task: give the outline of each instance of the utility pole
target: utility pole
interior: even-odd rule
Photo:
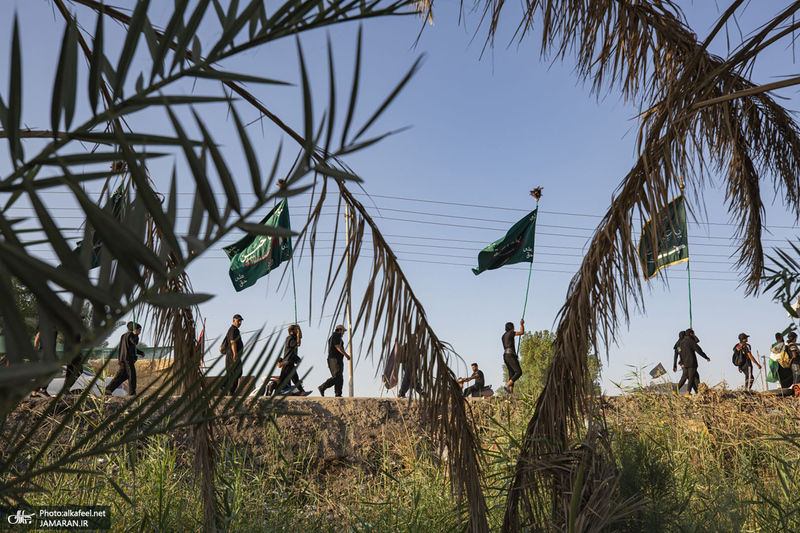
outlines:
[[[353,366],[352,329],[351,304],[351,292],[349,287],[347,287],[346,302],[346,315],[347,321],[348,343],[347,351],[350,356],[348,363],[348,393],[349,397],[354,397],[353,370]],[[345,218],[346,234],[347,273],[347,280],[351,275],[351,270],[352,266],[350,246],[351,234],[351,220],[352,216],[350,212],[349,204],[346,204]]]

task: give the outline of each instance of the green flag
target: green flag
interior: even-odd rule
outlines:
[[[497,240],[482,250],[478,256],[478,267],[471,269],[476,276],[487,270],[493,270],[508,265],[524,262],[533,263],[535,230],[538,209],[536,208],[513,226],[502,239]]]
[[[646,280],[652,278],[662,268],[689,260],[688,247],[688,237],[684,196],[680,195],[672,201],[662,210],[656,216],[659,223],[657,228],[653,219],[649,219],[644,225],[638,248],[638,254]],[[654,241],[657,245],[655,252],[651,249]]]
[[[235,243],[223,249],[231,260],[229,274],[235,289],[238,292],[255,284],[258,279],[268,274],[281,263],[290,258],[292,251],[291,238],[287,236],[275,237],[260,235],[248,235]],[[284,198],[260,223],[262,225],[290,230],[290,222],[287,202]]]
[[[103,209],[108,209],[110,203],[113,216],[118,220],[122,221],[123,215],[123,206],[126,194],[126,189],[121,183],[111,196],[109,200],[106,204]],[[98,234],[92,230],[92,250],[90,270],[99,267],[101,263],[102,242]],[[83,241],[78,241],[75,253],[80,254]]]

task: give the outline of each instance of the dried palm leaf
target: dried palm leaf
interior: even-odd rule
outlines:
[[[451,348],[437,337],[428,323],[421,303],[413,293],[394,254],[365,208],[348,191],[342,178],[352,178],[356,175],[337,159],[333,167],[325,160],[330,151],[315,146],[311,155],[317,163],[315,170],[326,176],[334,177],[343,200],[357,214],[348,248],[339,255],[333,250],[328,270],[325,299],[334,294],[337,279],[345,268],[343,283],[340,287],[336,305],[336,315],[342,309],[346,298],[352,293],[353,272],[356,266],[366,230],[370,230],[373,240],[372,278],[365,292],[356,322],[356,328],[363,327],[365,332],[371,330],[368,352],[373,350],[379,331],[383,332],[379,339],[383,346],[391,346],[395,339],[403,347],[401,357],[408,361],[407,371],[420,376],[418,386],[425,392],[424,403],[431,430],[440,440],[442,449],[446,451],[454,488],[459,496],[466,496],[469,503],[470,528],[475,532],[487,531],[486,505],[481,488],[480,464],[482,459],[469,412],[458,383],[449,366],[454,355]],[[297,133],[236,82],[223,80],[222,83],[241,96],[303,147],[313,143],[311,128],[307,127],[305,137]],[[310,245],[313,277],[314,244],[322,205],[326,198],[328,179],[323,179],[319,194],[312,197],[308,220],[300,235],[301,251],[307,240]],[[359,148],[358,138],[393,98],[396,92],[368,122],[349,145],[345,143],[346,125],[339,154]],[[128,17],[112,9],[104,8],[107,15],[124,23],[129,23]],[[100,10],[93,0],[75,0]],[[187,50],[184,55],[192,61],[199,60]],[[354,99],[353,95],[347,125],[352,117]],[[348,256],[352,259],[348,267],[343,267]],[[289,177],[284,184],[290,186],[294,181]],[[401,86],[416,69],[416,64]],[[385,354],[381,353],[379,364],[383,362]],[[366,146],[376,140],[361,142]],[[162,39],[163,33],[156,31],[156,35]],[[328,127],[333,129],[333,116]]]
[[[613,87],[645,109],[638,142],[641,155],[620,186],[603,221],[598,226],[560,312],[553,360],[546,384],[527,429],[506,509],[503,531],[517,531],[522,528],[594,531],[620,509],[607,492],[599,505],[589,507],[582,501],[572,508],[576,470],[551,469],[541,461],[559,455],[576,441],[595,449],[603,432],[586,433],[583,420],[592,418],[594,410],[585,381],[587,351],[614,343],[618,326],[629,319],[632,308],[644,307],[636,244],[632,231],[634,220],[648,218],[661,211],[679,190],[679,177],[684,175],[697,191],[711,172],[725,173],[729,212],[737,219],[738,266],[745,271],[744,284],[748,293],[757,290],[763,267],[761,180],[771,178],[775,189],[785,191],[788,206],[798,217],[798,171],[800,167],[800,137],[797,125],[789,113],[744,76],[759,50],[776,35],[770,32],[800,7],[794,3],[725,60],[709,55],[707,46],[743,2],[735,1],[702,44],[685,23],[679,7],[672,2],[622,2],[607,0],[592,2],[527,2],[527,14],[520,26],[520,39],[531,29],[537,14],[542,16],[542,53],[555,52],[560,58],[575,52],[580,77],[590,82],[595,93]],[[494,25],[503,3],[492,3],[486,6]],[[610,455],[600,453],[595,460],[611,462]],[[586,483],[601,482],[587,471]]]

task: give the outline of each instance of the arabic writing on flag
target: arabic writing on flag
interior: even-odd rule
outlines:
[[[284,261],[290,259],[292,252],[291,236],[282,236],[253,235],[249,234],[235,243],[223,248],[231,261],[229,275],[236,291],[239,292],[253,285],[262,277],[267,275]],[[281,228],[287,232],[291,229],[287,202],[285,198],[259,223],[263,226]]]
[[[684,196],[680,195],[672,201],[653,218],[648,220],[644,225],[638,248],[638,254],[646,280],[652,278],[662,268],[689,260],[688,243],[688,237]],[[652,244],[656,244],[655,251]]]
[[[532,263],[534,254],[535,230],[538,207],[512,226],[504,237],[490,244],[478,254],[478,267],[471,269],[476,276],[487,270],[493,270],[508,265],[524,262]]]
[[[653,379],[656,379],[667,373],[666,370],[660,362],[656,367],[652,369],[649,373]]]

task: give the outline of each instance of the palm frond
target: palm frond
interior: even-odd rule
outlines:
[[[688,26],[677,4],[670,1],[619,2],[609,0],[587,3],[555,0],[544,2],[530,0],[516,37],[522,40],[540,20],[542,55],[575,56],[578,76],[597,94],[614,88],[643,110],[637,144],[640,156],[617,190],[609,210],[596,230],[579,269],[570,284],[566,301],[560,312],[554,356],[548,380],[526,432],[512,487],[509,491],[503,530],[514,531],[529,527],[567,528],[582,516],[594,516],[598,524],[617,509],[610,499],[605,506],[588,508],[583,500],[572,510],[570,496],[577,472],[544,468],[540,458],[556,455],[576,440],[594,448],[601,433],[586,433],[582,422],[594,412],[582,376],[586,371],[585,352],[614,343],[620,325],[627,322],[632,311],[644,305],[636,245],[631,232],[635,220],[653,217],[679,192],[680,178],[685,177],[692,191],[701,189],[710,173],[723,173],[729,212],[737,221],[737,264],[743,272],[743,284],[748,294],[758,289],[764,265],[761,237],[764,209],[761,194],[764,180],[785,194],[785,203],[796,216],[800,216],[797,175],[800,170],[800,133],[794,117],[746,76],[759,52],[788,33],[782,26],[800,7],[796,2],[782,11],[726,58],[713,57],[706,49],[744,2],[734,1],[702,43]],[[485,5],[492,39],[503,3],[492,2]],[[586,483],[600,483],[586,470]]]
[[[196,114],[204,139],[190,140],[173,106],[230,103],[229,97],[169,94],[170,85],[181,80],[207,76],[229,85],[254,80],[250,76],[212,70],[210,65],[262,44],[330,24],[391,14],[406,6],[405,2],[379,4],[337,0],[321,5],[315,1],[289,2],[268,20],[260,2],[252,2],[240,14],[231,8],[221,35],[204,58],[196,38],[191,51],[185,49],[202,20],[208,1],[198,3],[185,26],[183,19],[188,2],[179,2],[164,34],[155,30],[147,18],[148,2],[140,2],[130,18],[121,55],[114,66],[103,53],[103,18],[117,12],[96,2],[74,0],[100,13],[93,48],[88,46],[81,26],[61,0],[52,0],[66,21],[65,37],[52,100],[50,141],[36,154],[28,158],[22,150],[19,120],[22,103],[19,28],[15,21],[12,44],[10,105],[0,102],[0,120],[11,151],[15,169],[0,181],[0,191],[12,193],[7,207],[23,195],[30,196],[44,231],[64,266],[56,269],[46,260],[30,254],[26,242],[3,210],[0,214],[0,313],[4,324],[15,329],[6,338],[13,365],[0,377],[0,443],[0,502],[20,502],[44,475],[75,470],[73,465],[141,439],[181,427],[195,427],[195,466],[202,474],[201,492],[204,496],[204,530],[218,529],[214,476],[215,453],[210,441],[219,418],[274,412],[271,402],[261,402],[255,411],[241,395],[226,397],[219,394],[220,382],[205,386],[199,372],[193,307],[208,296],[193,294],[185,270],[199,255],[236,228],[247,227],[247,219],[283,191],[271,191],[278,168],[278,157],[267,181],[261,180],[257,165],[250,165],[256,204],[220,214],[212,193],[212,178],[205,167],[206,153],[212,156],[219,183],[234,205],[239,197],[225,162]],[[87,388],[74,402],[64,404],[63,391],[38,415],[10,421],[4,416],[16,409],[25,393],[47,380],[63,363],[95,345],[117,327],[119,318],[147,302],[149,317],[155,325],[156,344],[172,343],[175,363],[168,378],[145,389],[141,395],[59,450],[57,458],[51,453],[58,438],[68,431],[81,409],[92,401]],[[8,279],[17,277],[35,294],[44,331],[57,326],[66,338],[78,338],[59,361],[23,363],[39,359],[25,333]],[[90,277],[91,247],[86,245],[72,258],[63,229],[54,224],[44,204],[36,201],[39,190],[56,189],[74,197],[87,217],[83,240],[89,244],[96,233],[103,242],[99,271]],[[176,225],[176,179],[174,172],[168,197],[160,195],[145,162],[170,152],[188,163],[197,193],[188,230]],[[79,186],[84,182],[98,180],[110,191],[112,179],[125,181],[129,190],[119,207],[125,212],[125,224],[119,223],[110,209],[103,209]],[[92,113],[79,124],[73,125],[74,103],[73,80],[77,79],[76,46],[82,49],[90,66],[88,90]],[[128,128],[127,116],[154,108],[164,109],[171,118],[175,135],[151,135]],[[135,74],[132,59],[141,39],[145,39],[154,66],[148,84],[139,73],[132,95],[125,92]],[[286,179],[292,191],[305,189],[312,156],[304,156]],[[259,353],[249,349],[244,357],[257,358],[254,373],[269,371],[275,344],[270,343]],[[109,144],[115,148],[94,152],[72,150],[75,140]],[[29,462],[34,437],[40,438],[46,424],[53,423]],[[79,317],[86,301],[91,306],[91,328]],[[54,340],[45,335],[45,355],[54,355]],[[240,141],[247,152],[250,142],[240,128]],[[64,290],[72,297],[71,303],[61,300]],[[328,154],[319,158],[316,164],[327,164]],[[306,97],[305,115],[313,116]],[[138,154],[133,145],[143,145],[147,148]]]

